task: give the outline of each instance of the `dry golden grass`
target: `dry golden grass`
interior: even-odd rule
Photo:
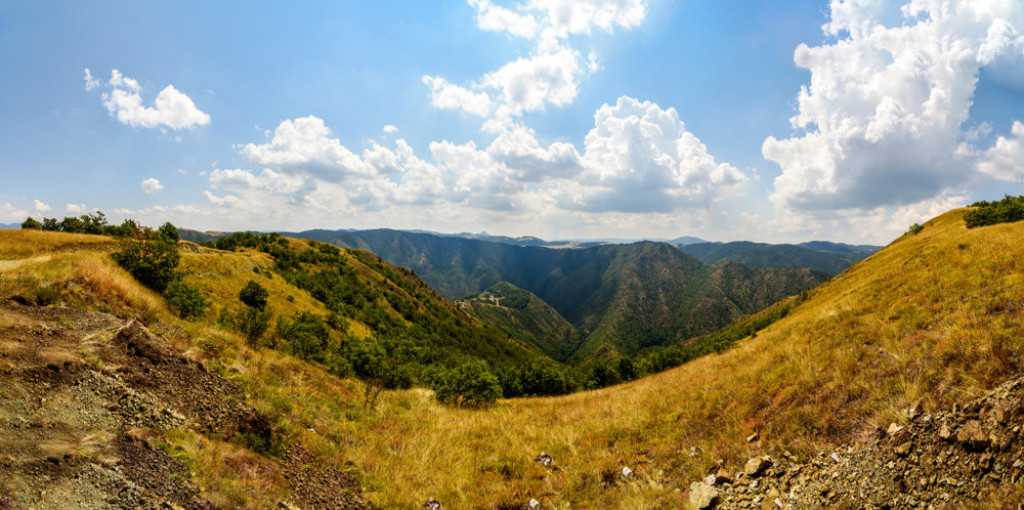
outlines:
[[[508,400],[482,410],[440,407],[426,390],[386,392],[374,411],[361,408],[362,384],[352,380],[340,381],[320,369],[273,351],[250,351],[237,336],[209,325],[213,310],[200,322],[178,321],[167,312],[159,296],[149,295],[97,252],[55,255],[51,260],[29,263],[36,280],[57,282],[83,279],[89,294],[148,307],[158,322],[176,325],[184,333],[173,336],[214,369],[244,386],[248,403],[276,420],[283,435],[313,451],[317,463],[338,468],[350,460],[368,498],[384,508],[417,508],[429,497],[437,497],[449,508],[498,508],[538,499],[547,508],[676,508],[685,505],[685,490],[720,458],[734,466],[762,450],[810,455],[858,438],[892,421],[901,422],[912,405],[930,412],[981,394],[1024,367],[1024,243],[1024,222],[966,230],[960,209],[933,219],[919,235],[908,235],[815,290],[786,317],[726,353],[704,357],[676,369],[624,385],[556,398]],[[251,478],[237,466],[250,464],[236,446],[181,433],[166,439],[193,468],[194,478],[212,499],[245,508],[272,505],[281,492],[279,480]],[[271,290],[271,305],[280,313],[320,307],[308,296],[259,268],[271,264],[264,254],[186,254],[187,279],[223,303],[237,303],[237,292],[250,277]],[[555,457],[559,470],[549,471],[531,460],[543,450]],[[18,281],[7,273],[0,269],[3,293]],[[633,482],[619,480],[622,466],[638,473]],[[744,438],[756,430],[761,443],[747,443]],[[35,257],[48,251],[30,249],[23,257]]]
[[[285,316],[304,310],[311,310],[323,315],[327,313],[325,306],[306,292],[291,285],[273,271],[274,260],[266,253],[244,248],[241,252],[229,252],[217,250],[207,250],[197,253],[183,253],[180,269],[185,275],[184,280],[201,288],[211,299],[214,305],[208,309],[205,318],[213,321],[224,305],[236,311],[244,307],[237,295],[249,280],[254,280],[269,291],[268,305],[276,315]],[[370,329],[360,322],[349,319],[349,332],[356,336],[365,338],[371,335]],[[297,247],[309,246],[294,240],[289,240]]]

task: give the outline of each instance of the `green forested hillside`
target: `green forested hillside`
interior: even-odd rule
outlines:
[[[826,279],[826,275],[806,269],[751,268],[733,264],[711,267],[665,243],[648,242],[577,249],[526,247],[388,230],[354,232],[313,232],[323,241],[337,245],[368,250],[396,265],[410,268],[443,295],[453,298],[476,294],[503,280],[533,293],[559,313],[586,337],[571,359],[637,354],[645,349],[667,345],[719,329],[741,315],[752,313],[782,298],[805,290]]]
[[[555,310],[542,300],[530,292],[519,288],[507,282],[500,282],[483,292],[458,302],[459,306],[469,314],[485,323],[497,328],[505,334],[559,361],[566,362],[577,348],[581,338],[580,332]]]

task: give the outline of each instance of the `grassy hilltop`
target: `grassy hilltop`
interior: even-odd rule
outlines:
[[[243,436],[173,427],[134,432],[188,466],[186,478],[215,507],[273,508],[281,501],[304,501],[288,478],[267,475],[287,468],[297,445],[302,447],[307,473],[338,473],[355,479],[365,500],[384,508],[418,508],[431,496],[450,508],[523,508],[532,497],[546,508],[677,508],[685,505],[689,483],[704,477],[720,458],[733,469],[754,454],[788,451],[803,459],[843,443],[863,440],[891,422],[905,423],[910,407],[932,413],[981,394],[1021,371],[1024,359],[1024,223],[1013,223],[966,229],[961,208],[938,217],[799,299],[790,298],[788,314],[731,349],[631,383],[560,397],[504,400],[484,409],[442,406],[424,389],[385,392],[372,410],[363,406],[363,382],[336,378],[323,368],[271,349],[253,349],[233,331],[215,327],[212,308],[203,321],[182,321],[171,313],[160,296],[142,287],[108,258],[116,243],[105,237],[18,231],[0,234],[0,297],[31,296],[45,288],[57,290],[55,306],[110,313],[122,320],[137,316],[170,347],[243,389],[239,401],[271,422],[276,449],[261,449]],[[256,278],[270,291],[271,306],[282,315],[305,309],[325,311],[321,302],[260,267],[270,265],[265,253],[199,251],[184,255],[185,278],[221,303],[231,301],[247,279]],[[91,346],[115,335],[109,328],[78,339],[74,328],[57,320],[45,326],[69,335],[62,355],[101,370],[105,358],[91,357]],[[11,377],[0,383],[0,413],[6,416],[22,400],[18,345],[4,340],[0,367]],[[114,441],[122,431],[96,435],[92,424],[63,424],[72,440]],[[557,469],[545,468],[533,460],[542,451],[552,454]],[[352,318],[348,331],[368,333],[371,326]],[[5,318],[0,327],[12,330],[28,326]],[[637,475],[627,482],[618,475],[627,466]],[[76,455],[95,463],[90,449]],[[21,317],[29,309],[8,305]],[[757,432],[760,440],[748,443],[747,436]]]

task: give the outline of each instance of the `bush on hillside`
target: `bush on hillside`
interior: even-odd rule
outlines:
[[[502,389],[497,376],[490,371],[486,362],[482,360],[474,360],[463,364],[453,369],[444,371],[434,382],[435,397],[439,402],[468,406],[478,406],[492,403],[502,396]]]
[[[247,306],[239,315],[237,319],[237,328],[243,335],[250,346],[256,346],[260,338],[266,333],[269,328],[270,319],[272,314],[269,310],[261,310]]]
[[[923,226],[917,223],[915,223],[909,227],[908,232],[908,233],[913,234],[917,234],[924,230],[924,226]]]
[[[266,307],[269,293],[265,288],[253,280],[249,280],[239,294],[239,298],[246,306],[262,310]]]
[[[199,288],[188,284],[179,279],[170,283],[166,289],[165,294],[169,307],[182,318],[197,318],[202,316],[211,303]]]
[[[21,228],[23,229],[42,230],[42,224],[38,221],[32,218],[33,217],[29,217],[21,224]]]
[[[1015,196],[1005,195],[1004,199],[994,202],[980,201],[971,205],[978,208],[964,214],[966,226],[970,228],[1008,222],[1014,222],[1024,220],[1024,196]]]
[[[291,319],[279,317],[277,323],[277,335],[282,341],[280,347],[285,351],[301,359],[323,363],[327,358],[330,334],[329,328],[322,316],[307,311],[303,311],[292,315]]]
[[[162,293],[170,283],[180,277],[176,270],[181,257],[174,241],[147,228],[143,229],[135,227],[131,235],[122,243],[121,250],[112,254],[113,259],[136,278],[142,284],[152,289]]]

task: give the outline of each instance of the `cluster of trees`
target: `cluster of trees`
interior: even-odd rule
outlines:
[[[971,228],[1007,222],[1014,222],[1024,220],[1024,196],[1017,196],[1005,195],[1003,199],[998,201],[980,201],[970,205],[978,208],[967,212],[964,216],[967,228]]]
[[[122,237],[121,249],[112,254],[112,258],[144,285],[164,295],[170,308],[183,318],[197,318],[203,315],[211,303],[198,287],[183,282],[181,271],[176,270],[181,257],[176,245],[180,238],[176,227],[168,222],[156,229],[138,226],[134,221],[126,220],[129,233]]]
[[[21,225],[22,229],[31,229],[36,230],[105,235],[121,238],[131,236],[139,227],[135,220],[127,219],[119,225],[112,225],[108,223],[105,215],[101,210],[96,212],[82,215],[77,217],[66,217],[59,221],[55,218],[44,218],[42,223],[29,216]]]

